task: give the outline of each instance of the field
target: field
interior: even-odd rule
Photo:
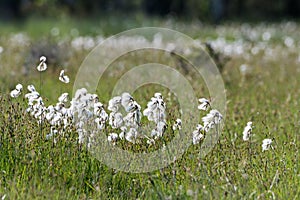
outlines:
[[[69,20],[58,23],[51,20],[46,21],[32,20],[18,27],[10,24],[2,24],[0,38],[0,156],[0,198],[5,199],[296,199],[300,199],[300,169],[299,165],[300,125],[300,66],[300,24],[293,22],[246,24],[235,23],[217,26],[205,25],[198,22],[176,22],[172,20],[147,20],[139,22],[128,20],[117,22],[109,18],[107,22],[101,21],[96,24]],[[226,92],[226,112],[222,121],[223,129],[218,131],[221,135],[211,151],[204,157],[200,157],[201,143],[189,146],[182,156],[169,165],[154,171],[139,173],[125,172],[111,168],[91,155],[88,145],[79,143],[76,127],[72,126],[65,128],[55,126],[59,133],[47,140],[52,126],[45,122],[41,124],[27,112],[28,101],[25,97],[28,84],[33,84],[42,97],[45,106],[55,105],[59,96],[64,92],[69,93],[70,98],[74,97],[73,85],[79,68],[84,59],[95,46],[109,36],[128,29],[141,26],[159,26],[176,30],[192,37],[204,46],[216,63],[222,76]],[[162,137],[157,139],[154,145],[148,145],[145,140],[137,144],[133,144],[125,140],[118,140],[115,145],[132,152],[147,152],[162,148],[171,141],[176,134],[171,128],[179,114],[178,99],[165,88],[155,85],[145,85],[131,94],[141,106],[143,111],[147,107],[147,103],[156,92],[161,92],[166,104],[166,129]],[[104,84],[99,84],[96,93],[108,114],[108,103],[111,98],[111,84],[115,84],[119,71],[110,70],[104,77]],[[191,80],[197,98],[205,97],[213,102],[215,96],[210,96],[204,81],[187,72],[184,76]],[[48,70],[42,72],[37,71],[36,67],[40,62],[40,55],[47,55]],[[243,141],[243,130],[250,120],[253,124],[250,140]],[[19,82],[23,85],[22,94],[16,98],[11,98],[10,93]],[[59,73],[64,68],[71,82],[66,84],[58,80]],[[145,61],[129,59],[122,57],[120,63],[127,59],[125,65],[138,65]],[[262,151],[263,140],[268,138],[272,140],[268,150]],[[106,137],[114,130],[108,126],[101,132]],[[188,127],[189,131],[184,134],[192,134],[196,127]],[[141,120],[142,124],[149,123],[144,115]],[[198,49],[192,49],[191,57],[197,53]],[[206,111],[197,110],[202,118]],[[128,41],[136,41],[134,37]],[[206,42],[211,45],[205,47]]]

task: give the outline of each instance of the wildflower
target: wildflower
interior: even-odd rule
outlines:
[[[159,123],[158,121],[156,128],[151,131],[151,136],[157,138],[162,137],[162,136],[166,129],[166,123],[161,121]]]
[[[112,112],[111,114],[110,112],[109,119],[109,123],[113,129],[121,127],[123,123],[123,118],[122,114],[118,112],[119,113],[116,113]]]
[[[56,102],[55,110],[60,112],[64,106],[64,103],[62,102],[58,102],[57,104]]]
[[[95,119],[96,124],[98,129],[101,130],[103,130],[105,128],[105,124],[106,120],[107,119],[99,117]]]
[[[126,108],[126,111],[129,112],[134,112],[141,109],[140,105],[135,101],[131,101],[133,102],[130,102]]]
[[[130,111],[132,108],[132,104],[134,101],[133,97],[128,93],[123,93],[121,99],[121,104],[124,108],[126,111],[126,112],[130,112]]]
[[[147,103],[147,107],[143,112],[144,116],[146,116],[150,122],[151,121],[152,121],[156,123],[156,128],[151,131],[151,136],[156,138],[161,137],[165,131],[166,127],[165,112],[165,103],[161,94],[162,93],[155,93],[153,98],[152,96],[151,100]]]
[[[198,124],[195,131],[193,131],[193,143],[194,145],[199,143],[204,137],[205,136],[201,133],[204,131],[204,127],[202,125]]]
[[[157,129],[160,134],[162,135],[166,129],[166,123],[164,122],[159,122],[157,125]]]
[[[46,111],[47,112],[45,116],[46,120],[51,123],[53,118],[54,118],[55,114],[55,111],[53,106],[49,106]]]
[[[206,116],[202,118],[202,120],[204,124],[204,130],[207,131],[212,128],[217,124],[220,124],[222,120],[223,117],[222,116],[220,112],[214,109],[210,111]]]
[[[29,101],[38,100],[36,99],[40,98],[40,94],[36,91],[35,91],[25,94],[25,99],[26,97]]]
[[[182,123],[181,119],[176,119],[176,120],[172,127],[173,131],[178,130],[176,129],[181,130],[182,128]]]
[[[17,90],[22,91],[23,89],[23,88],[22,84],[17,84],[16,87]]]
[[[87,92],[86,88],[80,88],[82,89],[78,89],[75,93],[74,99],[77,101],[78,100],[83,96],[84,96],[88,93]]]
[[[100,115],[98,116],[102,119],[101,120],[106,122],[108,119],[108,115],[104,109],[102,109]]]
[[[208,100],[204,98],[200,98],[199,101],[201,103],[198,107],[199,110],[203,110],[206,111],[207,109],[210,105],[210,104],[209,100]]]
[[[68,93],[63,93],[58,99],[59,102],[62,103],[66,103],[68,100]]]
[[[155,93],[154,97],[152,97],[150,101],[147,103],[147,107],[143,112],[144,116],[146,116],[147,117],[149,121],[153,121],[156,123],[160,122],[164,122],[165,120],[165,104],[163,100],[163,98],[160,93]]]
[[[125,135],[125,139],[130,142],[134,144],[137,142],[140,136],[136,129],[134,128],[130,128],[129,133],[128,131]]]
[[[269,150],[270,146],[271,148],[272,139],[264,139],[262,143],[262,151]]]
[[[23,89],[23,86],[21,84],[17,84],[15,89],[11,91],[10,96],[14,98],[18,97],[21,93]]]
[[[41,101],[41,98],[38,92],[35,92],[31,93],[25,94],[25,98],[29,99],[28,100],[28,105],[31,106],[35,103],[33,102],[37,102]]]
[[[115,96],[117,97],[113,97],[110,101],[109,99],[108,111],[109,110],[113,112],[118,112],[119,108],[121,104],[121,97],[119,96]]]
[[[63,120],[64,128],[65,130],[67,127],[71,127],[71,122],[72,124],[71,119],[68,115],[64,114],[63,113],[64,116],[62,120]]]
[[[37,67],[37,70],[40,71],[45,71],[47,69],[46,58],[45,56],[41,56],[40,59],[40,63]]]
[[[143,111],[143,115],[146,116],[149,121],[155,121],[154,114],[153,110],[151,108],[147,108]]]
[[[141,106],[137,103],[129,93],[123,93],[121,97],[121,100],[119,97],[115,97],[111,100],[109,104],[110,104],[109,109],[113,111],[113,112],[118,110],[119,108],[120,103],[128,113],[123,119],[127,127],[128,126],[136,128],[140,125],[141,117],[142,115],[140,111],[141,110]]]
[[[96,103],[94,105],[94,114],[98,116],[101,115],[101,112],[104,111],[104,107],[102,103],[100,102]]]
[[[154,97],[158,99],[163,99],[162,94],[160,93],[156,93],[155,92]]]
[[[123,119],[126,125],[126,126],[135,127],[135,128],[139,126],[140,124],[141,117],[141,113],[139,109],[133,112],[129,112]]]
[[[59,112],[55,112],[55,113],[52,120],[50,122],[51,125],[55,126],[56,125],[60,125],[62,118],[62,114]]]
[[[99,99],[97,94],[87,94],[86,96],[89,101],[89,102],[94,103],[98,103],[99,102],[98,99]]]
[[[118,138],[118,134],[114,133],[110,133],[108,137],[108,142],[113,143],[111,144],[115,145]]]
[[[246,124],[248,125],[244,128],[243,135],[243,139],[244,141],[248,141],[252,132],[252,122],[250,121]]]
[[[62,70],[61,71],[59,76],[59,80],[64,83],[69,83],[69,78],[67,75],[66,76],[64,72],[66,71]]]
[[[32,85],[28,85],[27,88],[29,92],[36,92],[36,90],[34,86]]]
[[[119,138],[123,140],[125,136],[127,129],[127,127],[126,126],[122,126],[121,128],[120,126],[121,132],[119,134]]]

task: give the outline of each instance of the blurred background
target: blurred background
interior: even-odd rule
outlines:
[[[186,34],[205,46],[226,79],[226,74],[232,74],[232,70],[236,70],[238,75],[248,72],[248,68],[255,69],[260,73],[261,65],[269,65],[271,61],[276,63],[279,59],[283,62],[289,56],[293,67],[300,62],[299,46],[300,48],[300,28],[298,21],[300,14],[300,0],[178,0],[0,0],[0,71],[0,91],[7,90],[7,83],[11,89],[21,78],[38,75],[35,69],[41,55],[46,55],[49,67],[55,76],[62,67],[70,74],[75,74],[78,68],[85,57],[94,47],[110,36],[132,28],[151,26],[169,28]],[[191,57],[196,55],[198,50],[193,50]],[[261,58],[266,59],[266,63],[261,62]],[[251,66],[246,69],[244,64]],[[227,80],[233,80],[231,75]],[[137,43],[131,41],[130,44]]]
[[[64,17],[68,16],[73,17],[105,17],[109,15],[123,14],[128,15],[140,15],[164,17],[173,17],[185,19],[196,19],[208,22],[219,23],[224,20],[276,20],[284,18],[292,18],[299,17],[300,13],[300,2],[297,0],[247,0],[150,0],[64,0],[0,0],[0,17],[2,21],[17,20],[24,20],[31,16],[42,17]]]

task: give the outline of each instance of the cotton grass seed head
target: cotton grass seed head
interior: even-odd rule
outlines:
[[[110,101],[109,99],[108,111],[109,110],[113,112],[118,112],[119,109],[121,104],[121,97],[119,96],[115,96],[117,97],[113,97]]]
[[[138,141],[140,136],[138,132],[135,128],[130,128],[130,129],[125,135],[125,139],[129,142],[134,144]]]
[[[109,134],[107,140],[108,138],[108,142],[113,143],[111,144],[115,145],[119,137],[118,134],[114,133],[111,133]]]
[[[41,72],[41,71],[45,71],[47,69],[46,58],[45,56],[41,56],[40,58],[40,62],[38,66],[37,65],[37,70]]]
[[[109,119],[109,126],[110,124],[113,129],[121,127],[123,124],[123,117],[121,113],[117,112],[118,113],[112,112],[111,114],[110,112]]]
[[[16,87],[17,90],[22,91],[23,87],[22,84],[17,84]]]
[[[172,127],[173,131],[177,130],[181,130],[182,128],[182,123],[181,119],[176,119],[176,120]]]
[[[130,109],[132,109],[132,106],[131,106],[134,100],[132,96],[128,93],[123,93],[121,97],[121,105],[123,106],[126,111],[126,112],[130,112]]]
[[[67,82],[68,84],[70,80],[68,76],[66,74],[65,76],[65,71],[63,70],[62,69],[59,76],[59,80],[62,82],[67,84]]]
[[[244,141],[248,141],[251,135],[252,131],[252,122],[250,122],[252,121],[248,122],[246,127],[244,128],[243,133],[243,139]]]
[[[27,88],[29,92],[35,92],[36,90],[34,86],[35,85],[28,85]]]
[[[198,124],[196,128],[197,129],[192,132],[193,142],[194,145],[198,144],[204,137],[204,134],[202,134],[204,130],[204,127],[202,125]]]
[[[272,143],[272,139],[267,139],[269,138],[265,139],[262,141],[262,150],[263,152],[270,149]]]
[[[11,97],[16,98],[20,95],[23,89],[23,86],[21,84],[17,84],[14,90],[11,91],[10,94]]]
[[[207,131],[214,127],[215,125],[220,124],[223,118],[222,114],[217,110],[214,109],[210,111],[206,116],[202,118],[203,124],[204,122],[204,127],[205,131]]]
[[[200,105],[198,107],[199,110],[204,110],[205,111],[210,107],[210,103],[209,100],[208,100],[205,98],[201,98],[199,99]]]
[[[58,102],[63,103],[69,102],[68,101],[69,94],[67,93],[63,93],[63,95],[62,93],[58,99]]]

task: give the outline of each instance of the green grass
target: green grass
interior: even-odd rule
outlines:
[[[49,127],[45,126],[42,131],[35,121],[25,112],[26,106],[25,100],[21,97],[15,99],[9,98],[9,92],[19,82],[25,85],[34,83],[39,91],[39,74],[35,72],[26,77],[22,76],[21,70],[22,62],[27,56],[22,52],[27,51],[28,47],[13,47],[2,38],[0,45],[4,47],[6,51],[1,54],[1,65],[5,66],[0,81],[0,108],[1,112],[0,117],[0,197],[6,195],[6,199],[190,199],[272,199],[273,195],[278,199],[299,199],[300,193],[299,151],[300,139],[299,103],[300,95],[299,82],[300,76],[293,52],[270,61],[259,55],[253,57],[250,61],[253,69],[250,75],[242,77],[238,69],[241,63],[248,62],[241,58],[233,57],[222,72],[225,83],[227,99],[227,109],[224,129],[218,142],[210,153],[200,160],[199,153],[200,145],[190,146],[183,156],[165,168],[153,172],[136,174],[122,172],[111,169],[91,156],[87,149],[77,143],[77,133],[73,130],[62,136],[58,136],[56,145],[51,141],[46,141],[45,136],[49,131]],[[48,70],[42,74],[43,79],[42,94],[46,99],[46,104],[55,103],[61,92],[72,92],[72,86],[78,67],[87,52],[81,52],[79,56],[72,56],[67,62],[71,84],[67,86],[57,80],[58,70]],[[51,21],[37,21],[33,23],[29,22],[21,28],[6,25],[4,38],[12,31],[25,31],[35,40],[41,35],[45,35],[55,23]],[[149,86],[142,88],[134,94],[140,104],[144,107],[153,94],[162,88]],[[242,130],[250,119],[254,123],[253,136],[250,142],[243,142],[242,137]],[[107,106],[109,86],[105,85],[100,85],[97,91],[101,99]],[[261,145],[264,138],[273,138],[273,149],[262,153]],[[67,22],[62,22],[58,26],[66,35],[73,24]],[[217,36],[212,27],[208,27],[202,32],[213,38]],[[191,25],[185,25],[186,34],[190,28],[191,34],[201,30]],[[106,30],[105,34],[115,33],[124,28],[124,24],[119,28]],[[93,29],[91,24],[83,25],[87,35],[91,33]],[[208,94],[204,87],[199,80],[200,95]],[[168,107],[169,116],[172,116],[172,107]],[[153,24],[165,24],[164,20]],[[283,34],[278,27],[278,34]],[[167,123],[172,124],[171,118]],[[40,29],[35,28],[38,23]],[[172,105],[177,102],[168,102]],[[167,134],[172,132],[169,128]],[[229,25],[228,30],[233,29]],[[92,34],[101,33],[96,31]],[[226,34],[231,35],[229,30]]]

